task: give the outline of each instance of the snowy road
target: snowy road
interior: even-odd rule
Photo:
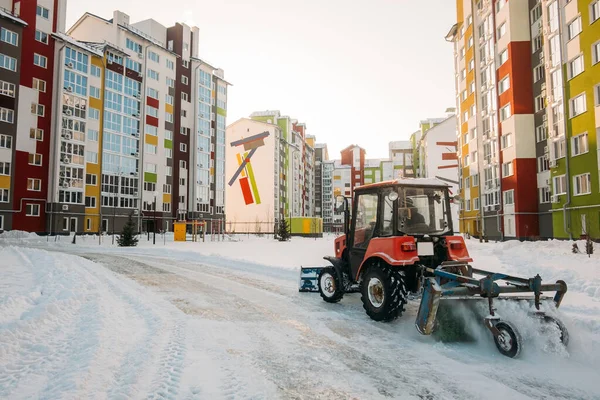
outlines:
[[[418,334],[413,326],[417,305],[411,304],[402,319],[389,324],[374,323],[364,314],[358,294],[347,295],[340,304],[325,304],[317,294],[297,293],[297,272],[211,257],[143,255],[141,249],[112,253],[71,246],[62,249],[85,257],[14,247],[0,247],[0,258],[7,267],[0,286],[0,398],[136,398],[211,399],[355,399],[405,398],[409,399],[534,398],[597,399],[598,338],[587,331],[573,330],[569,355],[560,349],[552,352],[533,344],[518,361],[499,356],[490,339],[468,344],[444,344]]]

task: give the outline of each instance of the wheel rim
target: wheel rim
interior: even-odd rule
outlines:
[[[335,281],[334,277],[330,274],[326,273],[321,276],[321,288],[324,295],[328,297],[332,297],[335,293],[336,290]]]
[[[369,300],[373,306],[377,308],[383,305],[385,299],[383,283],[377,278],[374,277],[369,280],[368,285],[368,294]]]
[[[511,335],[505,330],[501,328],[500,329],[500,335],[497,337],[498,341],[497,341],[499,346],[500,346],[503,351],[508,352],[513,348],[513,341]]]

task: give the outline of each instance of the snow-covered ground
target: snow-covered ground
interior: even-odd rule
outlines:
[[[600,388],[597,383],[600,351],[600,249],[591,257],[572,254],[570,242],[492,243],[467,242],[476,267],[529,277],[539,273],[546,283],[564,279],[570,288],[558,313],[569,330],[571,339],[568,350],[557,345],[557,338],[541,338],[536,326],[520,306],[499,304],[499,314],[517,324],[527,342],[519,360],[500,356],[480,320],[472,328],[479,340],[471,343],[445,343],[420,335],[413,326],[418,304],[412,302],[401,319],[387,324],[372,322],[365,314],[358,294],[346,295],[340,304],[326,304],[316,293],[297,293],[299,265],[323,265],[322,256],[332,253],[333,237],[276,242],[272,238],[240,237],[222,242],[172,243],[172,236],[158,236],[156,245],[143,236],[137,248],[117,248],[108,237],[78,237],[75,245],[66,236],[57,240],[10,232],[0,236],[0,398],[76,398],[270,399],[275,398],[369,399],[390,398],[462,399],[481,398],[537,398],[600,399]]]

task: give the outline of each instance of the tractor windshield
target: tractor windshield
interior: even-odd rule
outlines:
[[[426,187],[405,187],[399,189],[398,208],[398,229],[401,233],[408,234],[417,234],[440,235],[450,230],[449,214],[446,198],[446,191],[440,188]]]

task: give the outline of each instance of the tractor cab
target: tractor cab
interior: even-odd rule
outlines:
[[[448,185],[442,181],[429,179],[404,179],[356,187],[350,216],[349,200],[341,196],[336,197],[336,210],[345,214],[345,234],[335,241],[335,252],[349,267],[352,276],[355,280],[359,279],[358,272],[366,257],[368,249],[377,250],[384,259],[389,259],[392,255],[384,251],[397,239],[404,244],[406,248],[424,243],[430,243],[429,245],[421,244],[419,253],[424,257],[431,257],[435,256],[433,243],[438,242],[440,237],[453,235],[449,190]]]

